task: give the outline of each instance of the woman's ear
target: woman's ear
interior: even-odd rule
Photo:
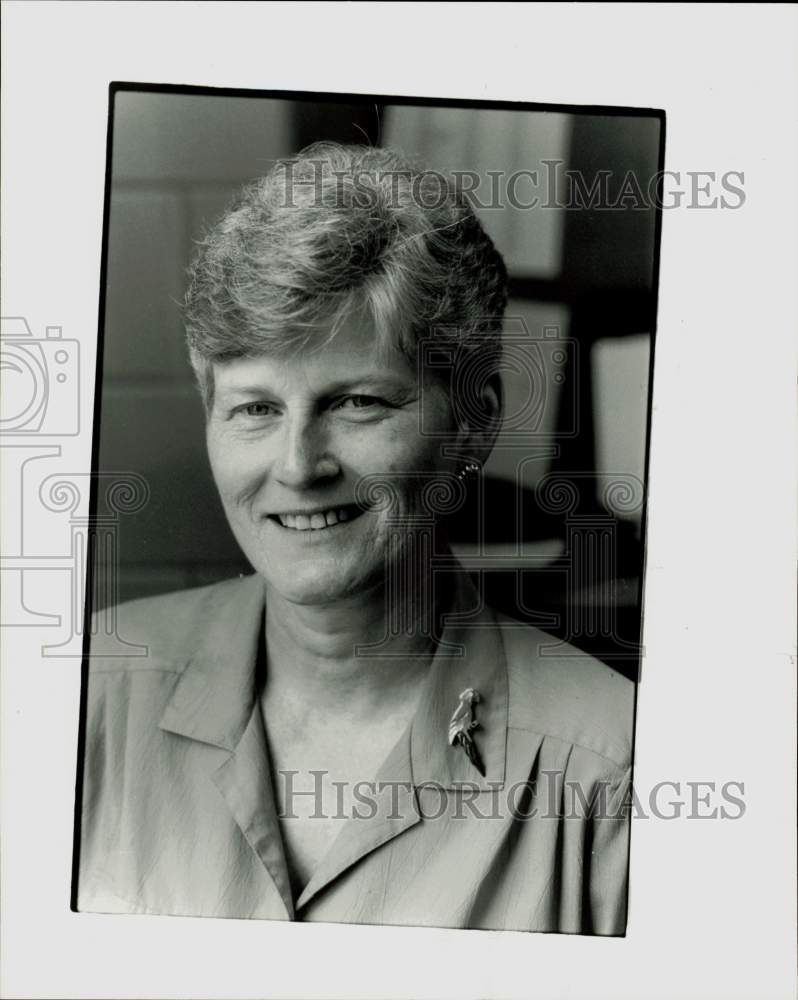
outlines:
[[[463,452],[482,464],[486,462],[492,450],[501,426],[503,410],[503,389],[500,375],[497,371],[482,383],[478,397],[470,401],[466,420],[461,423],[461,444]]]

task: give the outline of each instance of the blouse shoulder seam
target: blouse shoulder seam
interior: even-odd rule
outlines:
[[[580,749],[612,764],[615,769],[621,772],[627,772],[631,767],[631,759],[621,763],[616,759],[608,756],[604,754],[592,747],[575,740],[565,738],[554,733],[524,727],[511,724],[506,728],[519,732],[530,733],[534,732],[544,738],[555,739],[559,742]]]

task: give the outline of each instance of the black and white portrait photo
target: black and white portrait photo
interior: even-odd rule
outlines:
[[[0,337],[0,997],[35,1000],[792,1000],[798,987],[797,578],[798,512],[798,184],[798,11],[783,4],[224,2],[219,0],[8,0],[2,6],[2,308]]]
[[[114,563],[96,566],[87,666],[76,897],[78,911],[624,935],[626,922],[635,691],[639,651],[648,384],[654,322],[658,168],[663,140],[661,115],[296,95],[238,95],[124,87],[113,92],[102,370],[98,384],[100,505],[131,493],[114,536]]]

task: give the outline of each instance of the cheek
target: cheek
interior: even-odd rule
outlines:
[[[389,422],[381,427],[378,434],[364,434],[350,452],[358,467],[371,471],[397,474],[436,468],[440,463],[441,446],[439,437],[433,434],[425,435],[419,432],[418,420],[414,415],[412,420]]]
[[[226,503],[242,500],[258,486],[262,477],[262,471],[247,449],[234,442],[209,434],[207,442],[209,462],[216,486],[222,500]]]
[[[415,426],[410,431],[398,432],[382,442],[383,446],[370,452],[370,465],[359,465],[356,472],[372,481],[366,495],[370,493],[379,505],[385,504],[379,530],[385,529],[386,523],[396,517],[425,515],[435,517],[440,499],[447,494],[447,486],[442,483],[436,486],[436,480],[447,468],[447,464],[441,457],[440,441],[430,436],[420,436]]]
[[[374,489],[378,490],[382,482],[401,507],[417,507],[418,496],[440,466],[438,459],[440,448],[428,439],[419,438],[415,428],[409,431],[398,430],[381,436],[379,441],[372,441],[370,446],[350,455],[351,463],[349,467],[355,478],[374,483]]]

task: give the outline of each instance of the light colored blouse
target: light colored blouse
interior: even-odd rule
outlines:
[[[128,643],[146,644],[146,655],[128,655],[118,641],[94,639],[88,685],[77,904],[79,911],[160,914],[623,935],[626,917],[631,756],[634,684],[606,665],[536,629],[490,611],[464,571],[458,575],[453,614],[434,659],[415,716],[348,817],[298,899],[292,896],[282,845],[266,737],[255,684],[258,650],[263,638],[265,588],[258,575],[126,604],[118,609],[118,635]],[[448,744],[449,721],[466,687],[480,692],[473,738],[486,773],[481,775],[462,748]]]

